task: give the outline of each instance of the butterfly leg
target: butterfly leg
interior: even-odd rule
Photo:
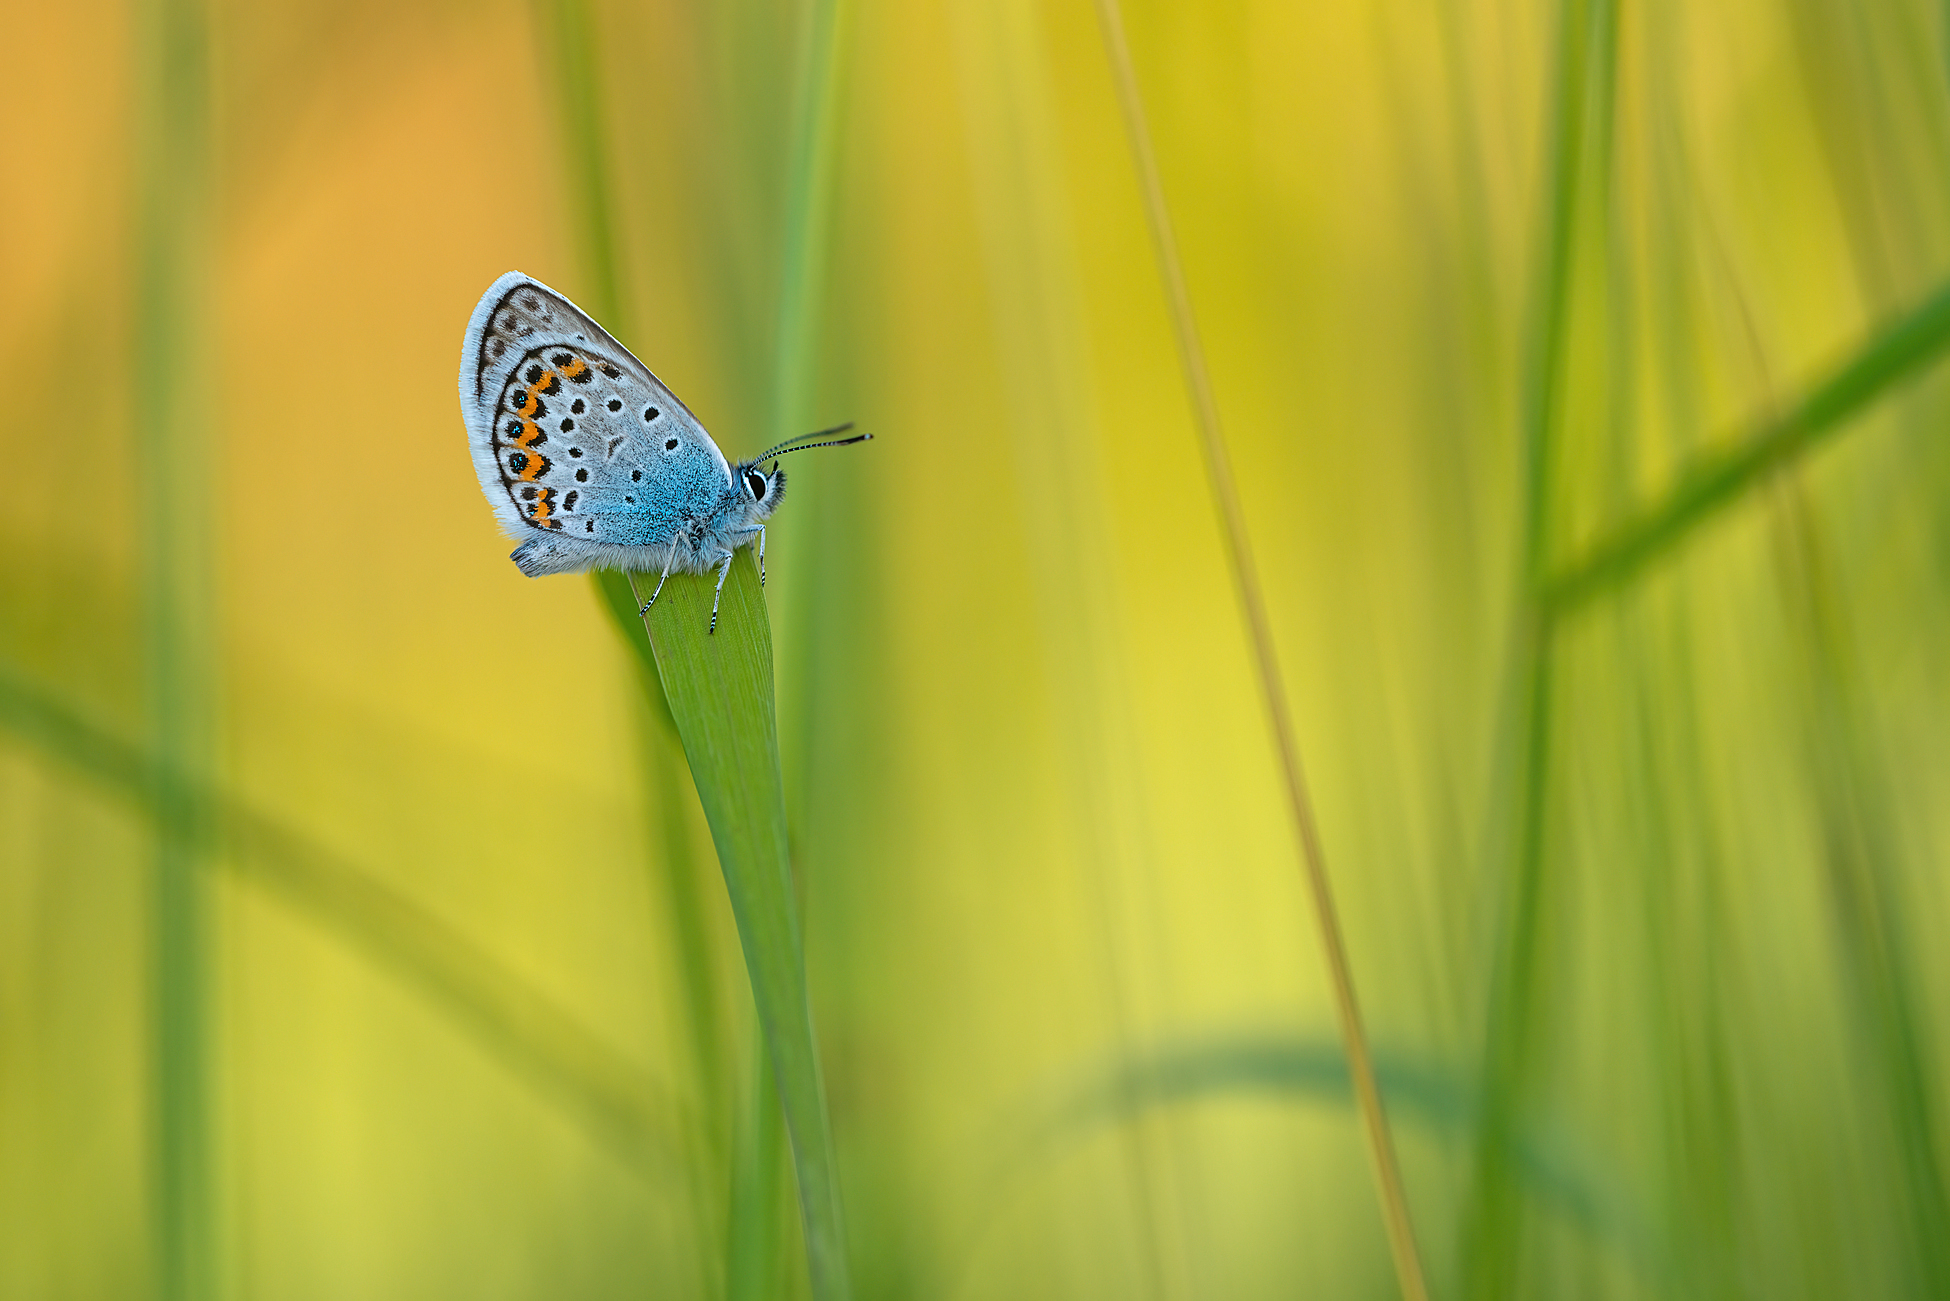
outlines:
[[[639,617],[643,616],[653,606],[665,583],[672,569],[682,537],[681,535],[673,541],[670,554],[656,588],[647,602],[643,603],[639,610]],[[634,594],[634,584],[632,588]]]
[[[733,554],[730,550],[722,554],[720,574],[714,593],[714,600],[708,633],[714,634],[719,612],[719,602],[722,590],[732,564]]]

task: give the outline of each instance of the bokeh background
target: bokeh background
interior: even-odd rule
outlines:
[[[467,313],[496,274],[526,270],[592,309],[696,410],[729,454],[850,418],[878,441],[799,459],[768,553],[787,793],[859,1295],[873,1298],[1386,1297],[1396,1292],[1307,900],[1095,12],[1086,1],[9,2],[0,185],[0,338],[8,364],[0,577],[0,1295],[24,1298],[794,1297],[806,1289],[791,1182],[711,842],[640,656],[588,578],[521,579],[466,461],[453,381]],[[1934,369],[1950,255],[1950,31],[1942,6],[1901,0],[1124,3],[1134,62],[1229,436],[1424,1255],[1438,1297],[1917,1297],[1950,1295],[1944,1042],[1950,829],[1950,393]],[[1549,583],[1719,455],[1769,432],[1892,327],[1920,321],[1906,365],[1867,375],[1811,444],[1730,488],[1572,606]]]

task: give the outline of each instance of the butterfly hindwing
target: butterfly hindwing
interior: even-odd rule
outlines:
[[[642,363],[567,299],[526,276],[510,272],[495,283],[478,303],[465,338],[459,384],[473,459],[482,488],[509,535],[530,540],[516,555],[526,573],[552,572],[642,562],[643,557],[614,554],[614,547],[668,547],[678,530],[709,511],[731,482],[724,456],[689,411]]]

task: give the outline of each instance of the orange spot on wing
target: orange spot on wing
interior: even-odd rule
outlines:
[[[565,377],[573,381],[578,380],[589,371],[588,364],[579,358],[575,358],[565,367],[563,373]]]
[[[550,386],[556,382],[557,376],[554,370],[545,370],[535,384],[525,386],[522,390],[522,403],[517,412],[523,416],[533,416],[538,409],[539,395],[549,390]]]
[[[531,517],[538,527],[546,528],[553,527],[550,522],[554,512],[552,500],[555,495],[555,489],[543,489],[537,501],[531,509]]]
[[[527,422],[521,422],[519,428],[511,436],[511,441],[515,446],[526,449],[531,447],[544,436],[538,425]]]

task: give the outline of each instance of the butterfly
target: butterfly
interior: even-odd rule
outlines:
[[[763,585],[765,525],[782,499],[787,480],[776,459],[786,453],[868,441],[872,434],[847,435],[850,424],[789,439],[748,460],[730,464],[699,421],[649,369],[569,299],[528,276],[512,271],[496,280],[477,303],[464,336],[458,387],[472,458],[481,487],[505,532],[522,541],[510,557],[528,577],[614,568],[627,573],[662,568],[658,585],[638,613],[652,607],[671,573],[719,571],[709,630],[715,633],[719,599],[737,547],[754,543]]]

